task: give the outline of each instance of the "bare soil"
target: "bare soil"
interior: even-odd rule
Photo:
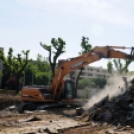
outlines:
[[[2,95],[0,97],[0,134],[4,133],[5,134],[32,134],[37,134],[42,133],[46,134],[51,133],[68,134],[134,134],[134,128],[133,128],[129,126],[122,126],[119,124],[113,125],[109,123],[103,122],[93,122],[95,121],[86,122],[76,115],[76,113],[75,108],[63,108],[44,110],[40,111],[36,111],[32,112],[26,110],[24,114],[19,114],[15,108],[11,109],[3,109],[9,106],[18,104],[20,101],[20,96]],[[51,127],[52,129],[50,133],[50,131]]]

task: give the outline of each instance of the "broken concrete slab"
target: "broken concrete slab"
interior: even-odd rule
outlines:
[[[108,129],[107,131],[106,129],[106,134],[114,134],[114,130],[112,129]]]
[[[45,129],[41,128],[39,128],[38,132],[40,133],[44,133],[45,131]]]
[[[18,108],[14,105],[11,106],[5,109],[13,110],[16,110]]]
[[[26,119],[18,120],[18,122],[25,122],[36,121],[40,121],[41,119],[35,116],[32,116]]]
[[[48,133],[53,134],[57,134],[58,132],[58,130],[56,128],[52,127],[47,127],[46,130]]]

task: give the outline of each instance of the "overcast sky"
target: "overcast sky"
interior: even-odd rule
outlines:
[[[48,57],[48,52],[43,49],[39,44],[40,42],[50,45],[51,38],[55,38],[62,37],[66,42],[66,53],[59,57],[62,59],[67,58],[76,57],[81,49],[80,46],[82,35],[90,38],[89,42],[94,46],[116,45],[119,46],[127,46],[129,47],[134,46],[134,0],[72,0],[0,0],[0,47],[4,47],[6,53],[11,46],[13,48],[16,54],[21,52],[21,50],[30,50],[30,58],[35,59],[38,53],[42,54],[44,57]],[[95,66],[101,66],[106,68],[108,60],[104,59],[91,65]],[[129,69],[134,70],[134,62]],[[131,51],[127,50],[125,51],[129,53]]]

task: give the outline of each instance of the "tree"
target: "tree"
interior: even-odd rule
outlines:
[[[124,59],[125,63],[124,65],[122,64],[121,59],[116,60],[115,58],[113,61],[116,69],[120,74],[127,73],[128,73],[128,68],[130,64],[131,64],[133,60],[131,59]],[[132,48],[131,52],[131,56],[134,57],[134,49]]]
[[[29,50],[25,51],[22,51],[22,53],[24,56],[24,58],[21,57],[21,54],[16,55],[18,56],[13,56],[13,49],[11,48],[9,48],[8,54],[6,58],[5,54],[3,50],[0,50],[0,59],[2,60],[4,68],[3,71],[3,75],[6,75],[6,80],[7,78],[6,84],[10,86],[10,85],[14,85],[14,90],[18,91],[19,89],[19,82],[24,70],[28,63],[30,61],[28,55],[29,57],[29,52],[30,52]]]
[[[125,65],[124,65],[123,69],[127,74],[128,70],[128,66],[133,62],[133,59],[126,59],[125,61]],[[132,48],[131,53],[131,54],[134,58],[134,48]]]
[[[37,56],[37,61],[36,65],[37,69],[35,71],[35,82],[39,85],[43,84],[44,85],[49,85],[50,84],[50,80],[52,73],[51,72],[50,65],[47,59],[43,57],[39,54]]]
[[[51,43],[53,45],[48,45],[40,43],[40,44],[43,48],[49,52],[49,62],[51,67],[52,73],[52,78],[53,78],[55,74],[55,69],[57,64],[56,61],[57,63],[57,58],[62,54],[65,52],[65,46],[66,44],[64,40],[60,38],[59,37],[57,41],[55,38],[52,38]],[[52,48],[56,49],[56,51],[53,51]],[[52,58],[52,52],[54,55]],[[53,58],[53,60],[51,59]]]
[[[82,36],[81,48],[82,48],[81,52],[78,53],[81,55],[88,52],[92,49],[92,45],[90,44],[89,44],[88,40],[89,42],[89,38],[83,37]],[[81,75],[83,70],[85,69],[83,68],[82,67],[76,77],[75,88],[75,98],[77,95],[78,81],[79,81],[80,75]]]
[[[88,52],[92,49],[92,45],[90,44],[89,44],[88,40],[89,42],[89,38],[83,37],[82,36],[81,48],[82,48],[81,52],[78,53],[81,55]]]
[[[108,73],[112,74],[113,69],[113,65],[112,62],[109,61],[107,64],[107,69]]]
[[[85,79],[80,80],[78,84],[78,88],[81,89],[83,89],[87,87],[95,87],[95,83],[91,80],[87,78],[83,78]]]
[[[43,57],[41,56],[43,55],[38,54],[37,57],[38,58],[34,61],[29,62],[29,63],[26,68],[25,71],[25,84],[28,85],[34,84],[39,85],[47,85],[51,84],[48,82],[50,82],[51,72],[50,65],[47,58]]]
[[[115,67],[119,74],[122,74],[123,70],[123,66],[121,62],[121,59],[114,59],[113,62],[115,66]]]
[[[126,72],[124,73],[128,73],[128,68],[130,64],[131,64],[133,60],[127,59],[125,60],[125,64],[123,68],[121,69],[124,71]]]
[[[113,62],[116,69],[119,74],[128,73],[128,67],[132,62],[132,60],[128,59],[125,60],[125,64],[123,65],[121,61],[121,59],[116,60],[118,59],[114,59]]]
[[[107,80],[104,78],[103,78],[97,77],[99,78],[94,78],[91,80],[95,83],[96,87],[103,88],[105,88],[103,87],[107,84]]]

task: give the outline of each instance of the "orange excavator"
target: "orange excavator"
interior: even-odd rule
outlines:
[[[43,87],[37,86],[39,87],[23,87],[21,94],[21,99],[22,103],[18,106],[18,111],[21,112],[25,109],[32,109],[30,110],[39,109],[44,109],[48,107],[52,107],[63,106],[68,103],[72,103],[74,102],[75,94],[74,84],[72,81],[68,80],[64,80],[64,77],[69,73],[74,70],[76,70],[82,68],[82,67],[92,63],[98,61],[103,58],[109,58],[128,59],[134,59],[133,54],[134,47],[130,48],[129,48],[122,46],[96,46],[90,51],[84,54],[77,57],[71,58],[63,61],[59,64],[57,68],[50,87],[43,86]],[[118,50],[119,49],[131,49],[131,53],[129,54],[126,53]]]

